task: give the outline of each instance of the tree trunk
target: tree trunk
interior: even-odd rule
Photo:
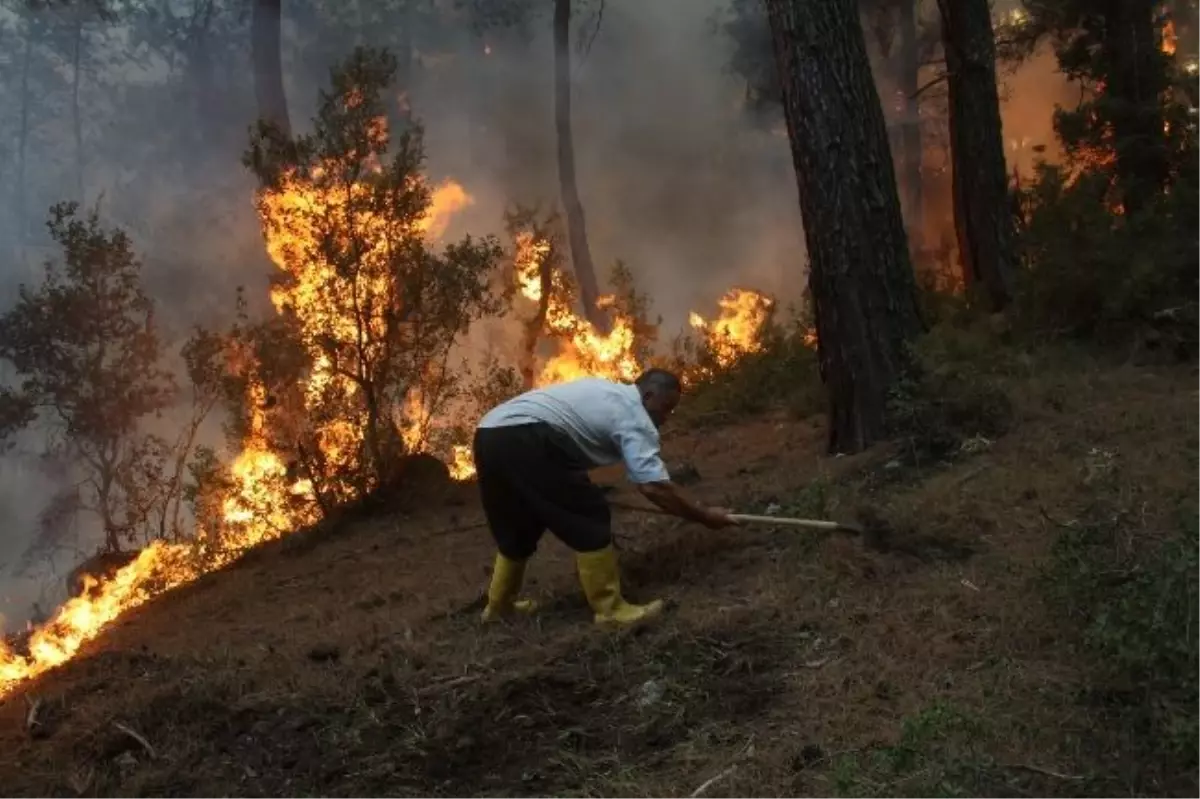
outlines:
[[[524,325],[519,367],[524,390],[528,391],[534,388],[537,375],[535,370],[537,345],[544,330],[549,307],[550,296],[553,289],[553,272],[552,259],[548,254],[539,265],[539,277],[540,293],[536,312]]]
[[[401,20],[398,44],[396,52],[397,64],[395,85],[401,97],[398,134],[411,128],[413,115],[411,106],[412,94],[414,51],[413,39],[414,15],[411,0],[404,0],[400,7]]]
[[[27,156],[30,122],[30,104],[31,100],[29,86],[34,35],[32,30],[27,30],[22,63],[20,97],[20,125],[18,139],[18,168],[15,215],[18,229],[18,241],[24,247],[28,232],[27,209],[28,202],[27,171]]]
[[[1158,3],[1154,0],[1104,0],[1103,9],[1110,62],[1105,93],[1114,106],[1112,121],[1117,177],[1126,213],[1136,214],[1161,191],[1169,176],[1169,160],[1165,142],[1161,96],[1166,88],[1166,76],[1158,43],[1155,19]]]
[[[569,28],[571,0],[555,0],[554,21],[555,123],[557,139],[557,156],[561,197],[565,214],[573,266],[585,317],[600,333],[609,333],[609,321],[598,305],[599,290],[586,232],[585,218],[577,187],[571,123],[571,85]]]
[[[286,136],[291,136],[290,123],[282,72],[281,37],[282,13],[281,0],[254,0],[252,13],[251,30],[256,100],[260,119],[273,124]]]
[[[906,343],[922,329],[885,120],[877,93],[854,0],[766,0],[783,92],[785,113],[799,190],[810,267],[809,284],[818,336],[818,353],[822,378],[828,387],[830,403],[829,449],[834,452],[860,451],[885,435],[888,392],[907,365]]]
[[[76,9],[76,15],[72,57],[72,97],[71,101],[73,134],[75,153],[76,198],[79,203],[84,203],[84,158],[80,96],[81,68],[83,53],[83,35],[84,29],[83,10]]]
[[[980,287],[993,311],[1003,310],[1012,299],[1015,268],[1015,235],[1008,197],[1008,181],[995,68],[995,47],[988,0],[938,0],[947,64],[955,223],[963,280],[968,287]]]
[[[923,144],[920,111],[919,86],[920,54],[916,23],[917,9],[917,0],[902,0],[899,4],[899,40],[898,64],[899,88],[903,95],[903,125],[901,130],[902,176],[900,182],[903,188],[906,225],[910,241],[923,242]]]
[[[211,143],[222,138],[226,131],[220,123],[221,116],[214,111],[220,107],[220,99],[215,88],[214,67],[212,53],[212,18],[215,11],[213,0],[208,0],[195,8],[192,21],[189,27],[187,43],[187,62],[188,78],[192,91],[192,98],[195,117],[194,134],[198,143]],[[198,158],[195,163],[204,164]]]

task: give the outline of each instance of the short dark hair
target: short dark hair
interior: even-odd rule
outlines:
[[[641,391],[673,392],[682,393],[682,382],[678,376],[671,372],[660,368],[651,368],[644,372],[634,382]]]

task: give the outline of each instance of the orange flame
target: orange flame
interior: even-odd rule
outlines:
[[[246,392],[250,418],[240,452],[227,469],[231,487],[221,501],[221,530],[201,530],[193,544],[150,543],[133,561],[99,584],[88,576],[89,590],[63,604],[46,624],[31,633],[25,657],[0,639],[0,698],[21,684],[69,660],[118,616],[173,588],[230,563],[246,549],[301,528],[317,519],[311,481],[290,479],[285,462],[268,444],[265,387],[254,379]],[[375,268],[386,256],[388,219],[364,215],[356,201],[365,198],[366,184],[327,190],[287,175],[278,189],[262,192],[257,199],[269,254],[276,265],[293,279],[272,289],[271,299],[278,311],[295,313],[303,329],[345,340],[357,332],[350,298],[338,291],[331,265],[320,254],[320,235],[313,222],[334,213],[354,213],[368,247],[359,259],[365,266],[355,287],[360,304],[365,298],[379,300],[388,287]],[[452,214],[474,202],[461,185],[449,180],[433,191],[429,208],[415,228],[433,239],[443,234]],[[330,390],[352,399],[357,387],[332,369],[314,340],[304,342],[315,365],[300,391],[308,404]],[[341,463],[359,451],[362,433],[354,423],[334,421],[315,431],[324,458]],[[469,476],[469,447],[455,450],[454,474]],[[384,320],[377,314],[364,321],[376,333]],[[386,126],[382,119],[371,131],[372,136],[386,136]]]
[[[765,295],[749,289],[733,288],[718,300],[719,314],[715,320],[710,321],[693,311],[689,319],[690,325],[704,336],[705,347],[717,369],[726,369],[743,356],[761,351],[763,346],[761,337],[764,326],[774,305],[773,301]],[[701,367],[699,376],[709,376],[713,369],[709,367]]]

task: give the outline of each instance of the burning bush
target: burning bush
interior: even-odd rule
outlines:
[[[427,239],[445,226],[444,213],[466,202],[465,192],[453,183],[434,193],[421,174],[423,152],[419,128],[391,137],[381,96],[393,77],[396,62],[385,53],[358,49],[344,67],[333,72],[333,91],[321,94],[313,134],[288,138],[267,125],[259,129],[244,160],[263,183],[257,204],[272,259],[281,271],[270,293],[279,318],[244,331],[252,356],[243,372],[245,391],[245,449],[281,454],[282,459],[255,458],[239,483],[286,482],[271,493],[309,498],[323,509],[360,498],[392,478],[401,457],[425,445],[428,424],[463,387],[449,361],[453,346],[473,321],[500,310],[500,300],[488,286],[502,253],[496,240],[465,238],[435,253]]]

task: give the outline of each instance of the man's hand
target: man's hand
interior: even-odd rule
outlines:
[[[705,526],[711,529],[719,529],[730,526],[737,526],[738,522],[730,517],[731,512],[729,509],[717,507],[704,508],[704,519],[702,522]]]
[[[645,497],[667,512],[685,519],[703,524],[711,529],[718,529],[738,524],[729,517],[730,511],[724,508],[714,507],[705,508],[690,501],[676,485],[669,481],[641,484],[637,487]]]

